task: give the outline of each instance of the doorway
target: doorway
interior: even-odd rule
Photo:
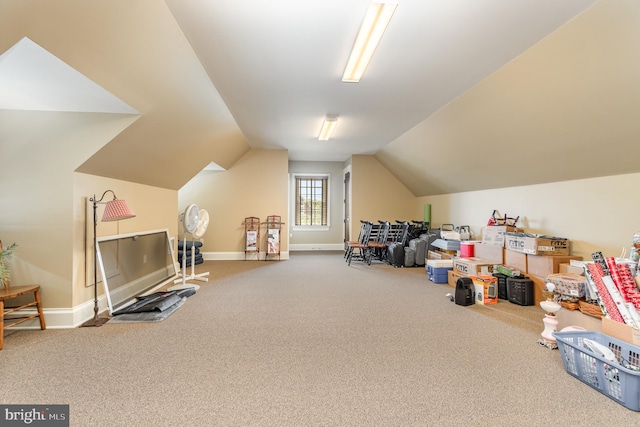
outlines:
[[[343,184],[344,182],[344,209],[343,213],[344,233],[344,245],[345,251],[347,248],[347,242],[350,241],[350,229],[351,225],[350,210],[350,201],[351,173],[350,169],[345,170]]]

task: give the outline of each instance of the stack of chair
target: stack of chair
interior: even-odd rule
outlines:
[[[370,254],[372,258],[381,261],[386,261],[387,257],[387,251],[388,239],[390,228],[390,222],[378,220],[377,232],[375,236],[370,236],[369,241]]]
[[[416,234],[423,234],[428,228],[428,222],[418,221],[410,222],[397,220],[393,223],[386,221],[380,220],[375,224],[369,221],[361,220],[361,225],[358,239],[354,241],[345,242],[345,252],[344,257],[349,266],[353,260],[360,260],[369,265],[373,259],[389,263],[395,266],[400,266],[393,263],[389,256],[389,244],[403,248],[407,247],[410,239]]]

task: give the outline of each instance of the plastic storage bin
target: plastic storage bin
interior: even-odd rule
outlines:
[[[453,259],[447,259],[445,260],[427,260],[426,270],[428,279],[434,283],[439,284],[443,284],[448,283],[448,271],[453,269]]]
[[[570,331],[565,332],[557,332],[553,334],[557,341],[566,372],[631,410],[640,412],[640,347],[628,343],[598,332],[588,331]],[[591,351],[584,343],[584,339],[592,340],[609,348],[616,356],[620,363],[612,363],[602,356]]]
[[[427,266],[427,271],[428,279],[432,282],[436,284],[443,284],[448,283],[448,271],[452,270],[452,267],[437,267]]]

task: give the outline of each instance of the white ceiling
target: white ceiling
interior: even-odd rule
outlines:
[[[343,161],[353,154],[373,154],[415,126],[593,4],[596,0],[401,0],[369,67],[360,83],[341,83],[341,76],[369,0],[233,0],[165,0],[168,6],[252,148],[286,148],[291,160]],[[339,123],[330,142],[319,142],[317,138],[323,119],[328,114],[339,114]]]

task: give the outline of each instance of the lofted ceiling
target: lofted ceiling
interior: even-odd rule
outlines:
[[[596,0],[430,0],[399,0],[397,8],[370,65],[360,83],[342,83],[341,78],[350,51],[370,0],[274,0],[257,2],[252,0],[165,0],[234,117],[253,148],[287,148],[291,160],[343,161],[353,154],[373,154],[406,132],[593,4]],[[317,137],[326,114],[340,115],[338,125],[330,142],[319,142]]]
[[[630,113],[615,114],[611,111],[635,109],[640,98],[636,90],[625,90],[627,78],[636,75],[639,66],[626,52],[639,51],[632,27],[638,27],[639,7],[634,0],[401,0],[384,37],[360,83],[341,83],[341,75],[369,0],[110,0],[0,0],[0,53],[26,36],[139,112],[141,116],[77,169],[85,172],[177,190],[212,161],[226,169],[250,149],[286,149],[292,161],[347,161],[351,155],[372,154],[417,196],[421,196],[581,178],[634,171],[639,165],[611,160],[601,148],[605,131],[586,126],[602,115],[598,102],[617,126],[606,141],[624,150],[638,151],[634,142],[640,132]],[[541,162],[567,141],[563,168],[554,163],[524,171],[516,162],[495,173],[478,173],[484,155],[497,152]],[[338,125],[330,141],[318,141],[317,136],[326,114],[339,115]],[[618,98],[602,99],[599,91],[579,96],[595,85]],[[606,75],[608,69],[622,67],[627,71],[619,76]],[[565,103],[571,96],[582,108]]]

